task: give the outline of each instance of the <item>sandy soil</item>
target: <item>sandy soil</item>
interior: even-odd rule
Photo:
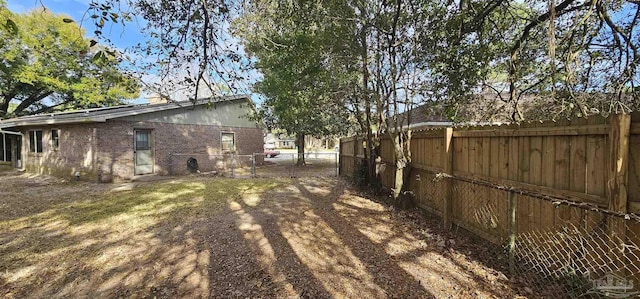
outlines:
[[[150,298],[201,297],[224,298],[511,298],[530,295],[531,287],[512,284],[505,275],[504,262],[493,247],[458,232],[454,233],[440,231],[438,220],[415,211],[401,211],[361,195],[348,183],[336,178],[268,179],[230,179],[191,177],[114,185],[71,182],[14,173],[2,173],[0,179],[0,297],[17,298],[34,297],[121,297]]]

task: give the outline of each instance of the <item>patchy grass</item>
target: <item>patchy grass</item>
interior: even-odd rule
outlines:
[[[217,180],[193,179],[118,185],[102,185],[61,181],[54,178],[4,175],[1,179],[0,216],[0,296],[12,298],[35,297],[98,296],[102,297],[123,296],[144,297],[167,289],[154,289],[159,286],[175,285],[180,288],[170,290],[186,296],[208,296],[208,286],[199,284],[207,279],[208,256],[201,255],[203,244],[198,240],[207,227],[203,224],[221,211],[228,201],[237,199],[247,193],[263,192],[279,185],[279,181],[221,179]]]

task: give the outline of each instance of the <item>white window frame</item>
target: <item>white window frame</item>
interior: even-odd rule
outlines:
[[[29,152],[32,153],[42,153],[43,151],[43,140],[41,140],[45,137],[43,135],[44,133],[42,129],[37,129],[33,130],[28,130],[29,136]],[[37,136],[37,132],[40,132],[40,147],[38,147]],[[33,151],[32,148],[32,144],[33,146]]]
[[[221,145],[220,147],[221,151],[226,152],[235,152],[236,150],[236,143],[235,132],[230,132],[226,131],[228,132],[221,132],[220,139]],[[223,136],[226,134],[228,134],[233,136],[232,140],[232,144],[231,149],[225,149],[224,147]]]
[[[51,149],[55,151],[59,150],[60,144],[60,129],[56,128],[54,128],[49,132],[50,134],[50,143]],[[53,132],[56,131],[57,136],[56,143],[54,143]]]

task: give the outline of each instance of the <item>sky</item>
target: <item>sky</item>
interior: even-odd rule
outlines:
[[[68,16],[85,29],[87,39],[95,37],[94,32],[95,28],[88,12],[90,0],[8,0],[7,4],[7,8],[14,13],[23,13],[35,9],[42,9],[43,6],[56,14],[63,14]],[[107,25],[104,31],[104,35],[109,37],[111,41],[111,46],[122,52],[127,48],[135,45],[140,42],[142,42],[145,38],[141,31],[142,28],[141,21],[127,23],[124,27],[120,24],[111,24]],[[147,97],[150,96],[144,91],[140,93],[140,97],[131,101],[136,104],[148,103]],[[104,43],[104,41],[99,42]]]
[[[86,30],[88,39],[93,37],[94,27],[89,13],[87,13],[91,0],[8,0],[7,6],[10,11],[17,13],[22,13],[34,9],[42,8],[43,6],[57,14],[64,14],[69,16]],[[143,24],[142,20],[134,20],[134,22],[127,23],[125,27],[119,24],[109,24],[105,30],[104,34],[108,36],[112,40],[113,44],[116,48],[123,49],[134,45],[144,40],[144,36],[141,31]]]

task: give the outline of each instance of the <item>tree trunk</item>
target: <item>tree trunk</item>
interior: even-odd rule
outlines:
[[[409,188],[409,180],[411,171],[411,167],[407,164],[401,168],[397,167],[395,175],[395,187],[393,193],[394,198],[401,208],[406,209],[411,208],[415,206],[412,196],[406,194]]]
[[[371,99],[368,86],[369,81],[368,56],[368,50],[366,30],[365,28],[361,33],[360,40],[362,49],[361,56],[363,61],[362,70],[363,79],[362,83],[363,93],[362,95],[365,106],[365,117],[366,131],[364,132],[366,135],[366,147],[364,151],[365,164],[367,168],[366,183],[367,185],[371,185],[374,181],[376,177],[375,164],[375,157],[373,155],[373,149],[374,137],[371,130],[372,126],[371,113]]]
[[[400,166],[397,162],[396,168],[394,180],[395,180],[393,192],[393,196],[394,200],[397,200],[402,192],[402,188],[404,187],[404,175],[403,177],[404,166]]]
[[[394,149],[396,168],[394,182],[393,199],[398,200],[403,193],[408,190],[411,168],[411,156],[410,145],[412,134],[411,130],[407,130],[406,132],[396,132],[390,133],[390,136],[394,142]]]
[[[305,161],[304,157],[305,139],[305,135],[303,134],[298,134],[297,133],[296,138],[298,157],[297,161],[296,166],[302,166],[306,164]]]

